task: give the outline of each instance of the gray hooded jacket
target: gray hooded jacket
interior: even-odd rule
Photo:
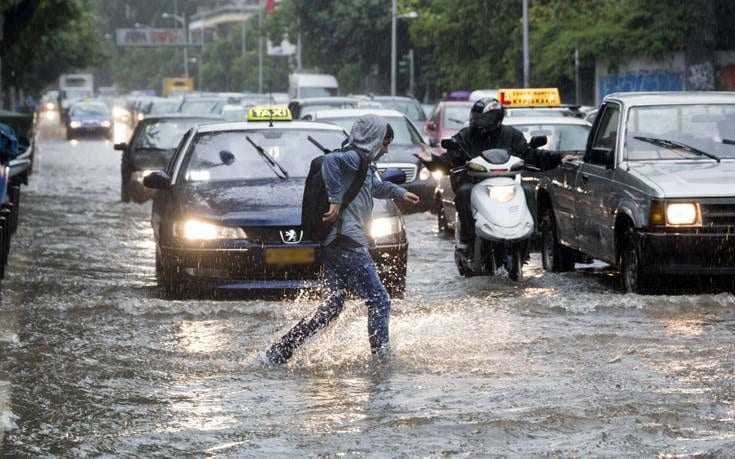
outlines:
[[[373,207],[373,198],[384,199],[402,199],[407,191],[391,182],[383,182],[378,175],[375,163],[380,152],[387,129],[387,123],[383,118],[373,115],[366,115],[356,120],[351,130],[347,148],[344,152],[332,153],[326,156],[322,164],[322,173],[330,203],[341,204],[344,195],[357,174],[360,164],[360,155],[356,150],[369,154],[371,163],[364,183],[354,200],[342,212],[339,222],[334,225],[323,244],[328,245],[336,240],[338,228],[341,234],[365,248],[369,245],[368,231]]]

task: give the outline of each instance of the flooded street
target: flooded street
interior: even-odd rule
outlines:
[[[297,352],[285,368],[265,367],[260,361],[268,346],[319,302],[305,298],[165,301],[156,286],[150,206],[120,203],[120,155],[109,142],[88,140],[71,143],[49,135],[42,138],[36,172],[23,192],[20,230],[14,241],[0,306],[0,454],[9,456],[114,454],[235,456],[338,455],[398,456],[512,454],[584,455],[731,454],[735,445],[735,297],[731,293],[691,292],[680,295],[636,296],[617,293],[609,272],[589,270],[565,274],[544,274],[537,253],[525,269],[526,281],[514,285],[506,277],[461,279],[453,265],[451,242],[435,237],[435,217],[429,214],[406,217],[410,242],[408,287],[405,299],[393,301],[391,328],[392,359],[385,365],[370,359],[365,305],[352,300],[335,323]]]

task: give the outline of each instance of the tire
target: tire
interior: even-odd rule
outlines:
[[[74,139],[74,136],[70,129],[67,128],[66,133],[66,140],[70,141]]]
[[[126,180],[126,177],[122,175],[121,180],[121,201],[125,203],[132,201],[131,200],[130,193],[128,189],[127,182],[128,184],[129,176]]]
[[[435,203],[437,219],[437,225],[438,235],[441,237],[451,237],[452,231],[449,226],[444,209],[441,195],[437,195],[436,198]]]
[[[624,292],[631,293],[641,294],[646,292],[649,286],[648,278],[645,276],[641,262],[640,250],[637,246],[632,229],[628,229],[624,234],[621,241],[622,245],[619,266],[621,286]]]
[[[172,299],[183,299],[183,283],[179,271],[177,263],[173,260],[167,260],[163,258],[159,258],[157,254],[156,270],[157,269],[158,284],[167,298]]]
[[[523,280],[523,273],[522,268],[525,255],[523,247],[519,245],[515,247],[514,246],[510,262],[510,266],[508,270],[509,278],[513,281],[519,282]]]
[[[541,246],[542,262],[544,270],[552,272],[567,272],[574,270],[575,258],[575,253],[570,249],[562,245],[559,241],[556,226],[555,216],[552,209],[547,209],[544,213],[541,219]]]

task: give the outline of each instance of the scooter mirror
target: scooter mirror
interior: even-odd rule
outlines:
[[[442,139],[441,142],[441,147],[447,150],[451,149],[455,150],[459,149],[458,144],[452,139],[446,138],[448,139]]]
[[[508,162],[510,158],[510,155],[507,150],[503,149],[489,149],[491,150],[486,150],[481,153],[482,157],[487,161],[492,164],[504,164]]]
[[[547,136],[543,135],[539,136],[533,136],[530,141],[529,144],[531,148],[538,148],[546,145],[548,141],[548,140]]]

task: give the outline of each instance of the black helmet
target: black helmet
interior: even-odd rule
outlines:
[[[470,118],[470,126],[482,130],[493,131],[499,128],[504,118],[505,112],[504,108],[496,98],[482,98],[475,102],[471,109]]]

